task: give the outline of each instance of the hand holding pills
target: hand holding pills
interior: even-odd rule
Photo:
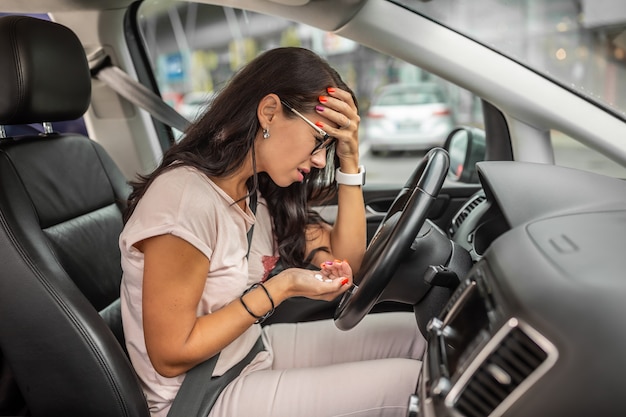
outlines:
[[[326,282],[331,282],[337,279],[342,279],[341,284],[346,285],[350,282],[350,278],[347,278],[352,276],[352,271],[347,261],[336,260],[332,261],[328,261],[324,262],[320,265],[321,270],[315,274],[315,278],[321,281]]]
[[[345,261],[336,260],[322,263],[320,270],[314,271],[309,269],[297,268],[291,268],[287,269],[272,279],[273,280],[282,276],[290,277],[289,289],[289,296],[302,296],[313,299],[331,301],[351,288],[352,280],[352,270],[349,264]]]

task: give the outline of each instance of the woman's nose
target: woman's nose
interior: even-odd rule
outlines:
[[[319,169],[323,169],[326,165],[327,150],[323,147],[321,150],[312,155],[311,154],[311,159],[313,166]]]

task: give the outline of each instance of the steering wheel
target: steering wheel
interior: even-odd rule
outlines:
[[[394,274],[400,261],[407,253],[425,221],[431,206],[438,196],[449,169],[449,156],[446,150],[439,148],[433,148],[421,160],[394,201],[367,247],[359,272],[354,278],[354,284],[351,289],[345,292],[335,312],[334,318],[336,326],[342,330],[349,330],[361,321],[373,307]]]

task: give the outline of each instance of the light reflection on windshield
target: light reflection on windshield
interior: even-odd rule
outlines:
[[[521,0],[515,1],[493,0],[438,0],[427,2],[412,0],[398,0],[393,1],[495,49],[549,77],[626,118],[626,9],[622,0]]]

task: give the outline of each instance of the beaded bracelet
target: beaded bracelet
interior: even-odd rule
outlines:
[[[245,290],[242,294],[239,299],[241,303],[246,310],[250,315],[256,319],[255,324],[261,323],[274,313],[275,307],[274,301],[271,296],[269,292],[266,288],[262,283],[255,283]],[[252,312],[243,300],[243,296],[257,287],[262,288],[265,292],[271,304],[271,308],[268,312],[261,316],[258,316]]]

